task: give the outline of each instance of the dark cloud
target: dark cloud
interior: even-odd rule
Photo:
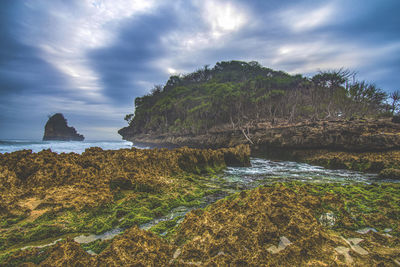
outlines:
[[[20,34],[23,34],[26,21],[20,16],[23,10],[23,1],[0,1],[0,115],[0,138],[36,138],[41,135],[41,130],[36,129],[35,124],[39,120],[41,115],[46,118],[38,106],[34,106],[30,100],[41,95],[52,94],[56,91],[61,89],[65,89],[65,81],[62,75],[40,57],[40,51],[35,46],[26,44],[20,40]]]
[[[18,40],[16,33],[21,32],[21,24],[23,24],[23,18],[18,17],[20,6],[17,4],[13,4],[9,1],[2,1],[0,8],[0,94],[2,97],[2,101],[6,101],[6,96],[10,94],[31,93],[39,92],[42,93],[50,92],[64,83],[62,76],[40,57],[40,53],[38,49],[32,46],[24,44]]]
[[[163,46],[160,37],[167,32],[177,26],[171,9],[165,8],[156,14],[145,15],[124,21],[116,40],[113,43],[111,47],[96,50],[91,52],[89,56],[92,68],[100,75],[105,94],[118,103],[132,103],[134,97],[144,93],[144,88],[137,83],[140,81],[152,81],[155,83],[163,78],[165,79],[165,75],[158,73],[159,71],[149,64],[159,58],[166,54],[166,50]]]
[[[386,1],[366,1],[362,4],[351,3],[341,6],[341,11],[344,18],[338,20],[342,22],[331,29],[325,29],[330,30],[336,35],[356,39],[361,37],[365,39],[359,41],[367,41],[375,43],[385,43],[393,41],[398,41],[400,36],[400,32],[398,29],[398,25],[400,25],[400,16],[398,16],[398,12],[400,9],[400,2],[395,0],[390,0]]]

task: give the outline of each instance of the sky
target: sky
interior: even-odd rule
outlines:
[[[336,0],[332,1],[292,0],[227,1],[223,0],[63,0],[0,0],[0,139],[41,139],[48,116],[58,112],[62,112],[70,124],[90,140],[121,140],[116,130],[127,125],[124,115],[134,112],[134,98],[148,93],[154,85],[165,84],[170,75],[189,73],[205,65],[214,66],[216,62],[234,60],[257,61],[264,66],[294,74],[312,75],[321,70],[344,68],[357,72],[357,78],[373,83],[387,92],[400,90],[400,0]]]

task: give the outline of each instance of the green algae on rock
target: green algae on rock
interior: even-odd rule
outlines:
[[[0,155],[0,206],[1,214],[0,251],[21,247],[28,243],[75,233],[92,233],[99,234],[117,227],[127,228],[136,225],[140,225],[160,216],[179,206],[193,206],[210,189],[206,184],[208,180],[207,175],[220,170],[230,163],[248,165],[250,151],[246,145],[235,148],[212,150],[203,150],[184,148],[171,150],[163,149],[144,150],[132,148],[115,151],[105,151],[100,148],[89,148],[81,155],[73,153],[54,153],[49,150],[36,153],[26,150]]]
[[[2,262],[6,264],[10,260],[21,263],[30,262],[46,266],[51,262],[56,266],[77,263],[101,266],[140,265],[184,266],[191,265],[211,266],[220,265],[280,266],[284,265],[301,266],[343,266],[347,265],[364,266],[395,266],[395,260],[400,260],[400,185],[396,183],[341,185],[343,184],[326,184],[278,183],[234,194],[211,205],[204,209],[197,209],[190,212],[181,224],[176,227],[173,234],[166,239],[149,232],[133,227],[111,241],[107,248],[97,255],[91,256],[71,240],[63,241],[45,251],[42,258],[37,258],[39,252],[35,249],[25,253],[18,252],[5,258]],[[321,216],[328,213],[335,217],[333,224],[325,225],[320,220]],[[75,262],[67,255],[75,255]]]
[[[400,230],[400,193],[398,184],[378,185],[351,185],[343,186],[339,184],[277,184],[239,193],[218,202],[208,208],[191,212],[177,230],[174,242],[181,247],[181,253],[175,260],[178,265],[196,261],[202,265],[267,265],[278,266],[283,264],[296,266],[315,265],[321,266],[335,264],[342,265],[346,264],[345,260],[334,249],[341,246],[349,247],[344,237],[361,237],[365,240],[361,245],[368,250],[368,255],[359,255],[356,250],[351,252],[352,260],[358,265],[394,264],[393,259],[400,256],[399,238]],[[317,219],[327,212],[334,212],[338,218],[333,227],[324,227]],[[354,230],[365,226],[374,227],[382,231],[363,235]],[[283,249],[276,253],[273,249],[281,241],[290,240]],[[383,230],[386,226],[394,229],[391,237],[384,235]]]

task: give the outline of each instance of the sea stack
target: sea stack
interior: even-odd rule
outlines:
[[[84,136],[80,134],[79,135],[74,127],[70,127],[67,125],[67,121],[61,113],[57,113],[50,117],[45,126],[45,130],[43,138],[43,141],[53,140],[60,141],[82,141],[84,140]]]

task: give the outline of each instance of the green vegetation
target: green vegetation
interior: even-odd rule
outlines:
[[[299,75],[293,75],[263,67],[257,62],[230,61],[217,63],[211,70],[208,66],[186,75],[171,76],[164,86],[157,86],[147,95],[135,98],[135,113],[126,115],[129,126],[118,131],[123,136],[129,136],[144,133],[168,133],[193,134],[204,133],[217,126],[224,126],[242,130],[254,123],[268,121],[274,123],[281,120],[292,122],[306,120],[363,117],[370,117],[393,114],[398,106],[398,98],[396,94],[390,95],[393,100],[391,106],[387,100],[387,95],[373,84],[369,84],[363,81],[354,81],[354,73],[343,70],[321,72],[310,78]]]
[[[171,233],[169,231],[173,230],[173,228],[179,223],[177,222],[183,218],[183,216],[177,216],[177,217],[171,220],[169,220],[163,221],[154,226],[150,228],[150,232],[151,231],[159,235],[167,235]]]

